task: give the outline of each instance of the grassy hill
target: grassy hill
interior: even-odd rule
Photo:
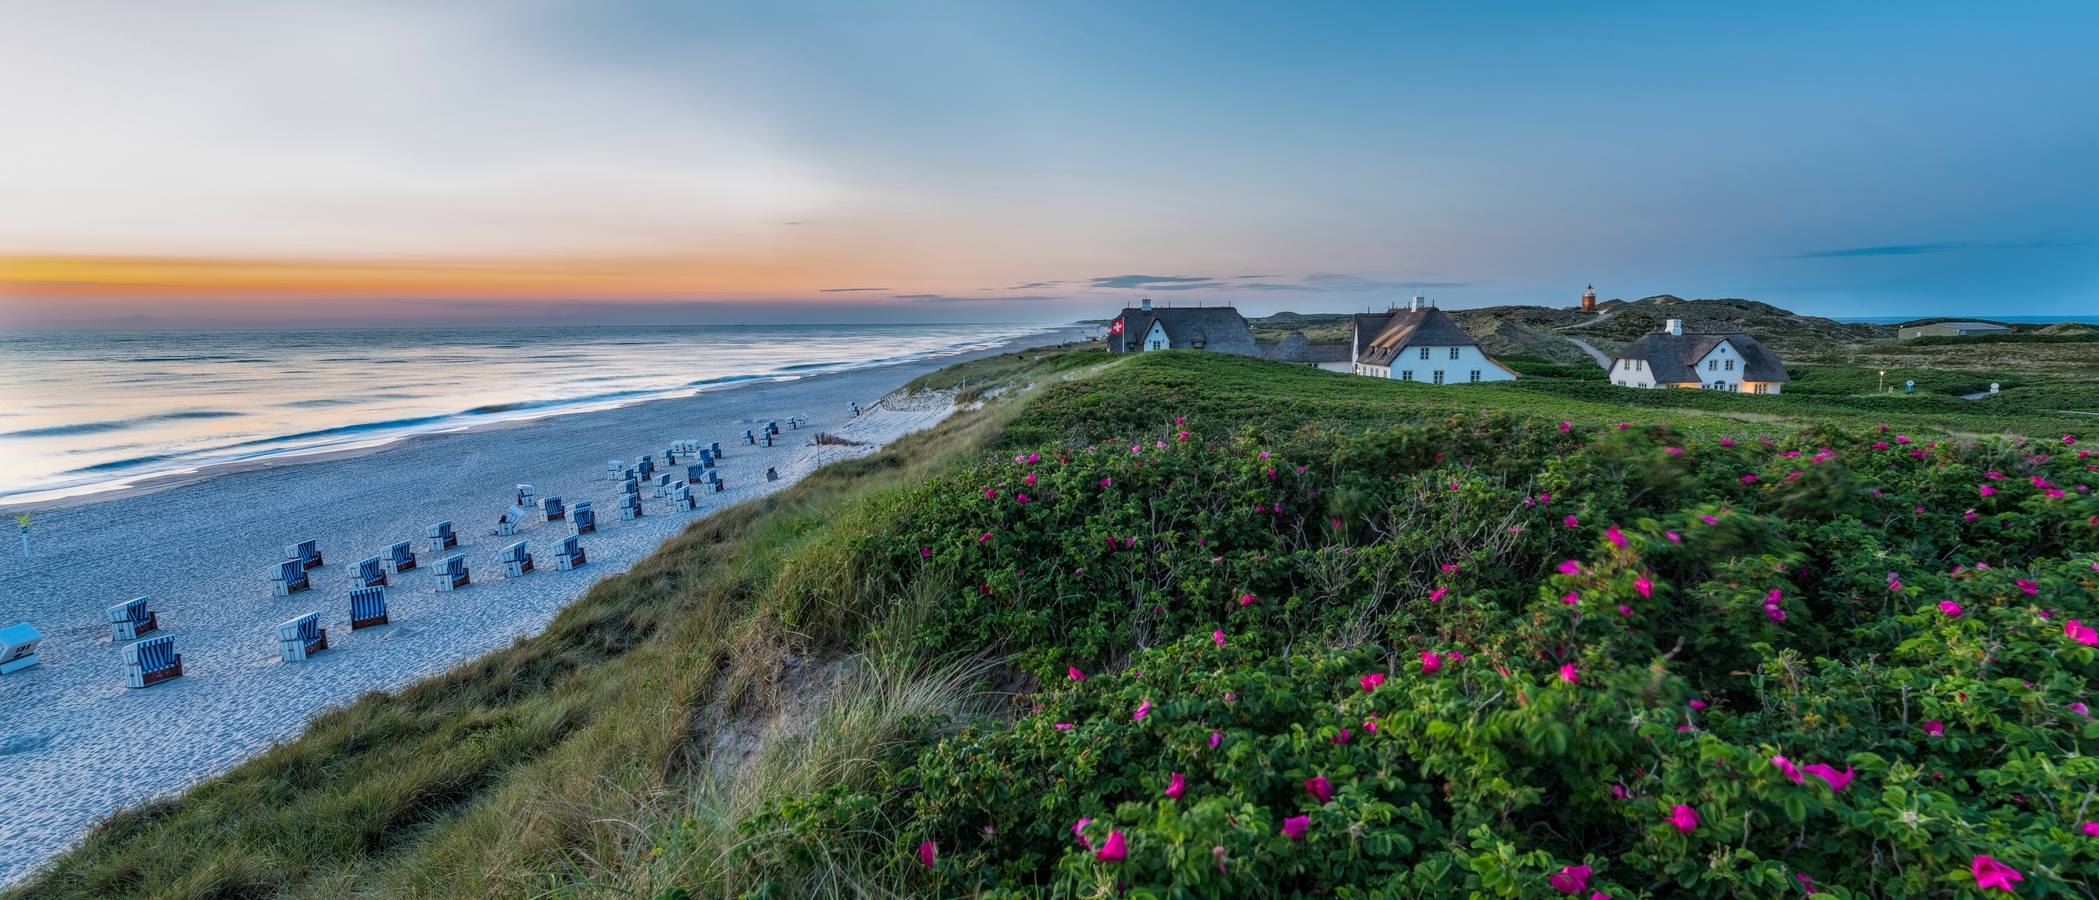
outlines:
[[[2099,888],[2099,866],[2079,828],[2099,774],[2099,728],[2087,716],[2099,655],[2066,621],[2099,618],[2099,516],[2082,447],[2061,438],[2096,424],[2040,400],[1628,390],[1544,363],[1516,383],[1432,387],[1199,352],[1110,355],[1085,347],[964,362],[913,386],[957,391],[983,405],[869,458],[828,466],[784,493],[707,515],[628,573],[602,582],[542,634],[401,691],[361,696],[291,741],[181,796],[119,815],[10,897],[590,897],[1565,896],[1564,884],[1621,897],[1782,895],[1803,875],[1840,896],[1961,894],[1977,854],[2019,869],[2028,889],[2085,896]]]

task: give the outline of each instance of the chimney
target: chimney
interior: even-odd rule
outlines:
[[[1410,299],[1409,311],[1415,311],[1420,309],[1424,300],[1423,296],[1415,296]]]
[[[1152,309],[1152,302],[1148,297],[1142,299],[1140,309],[1148,311]]]
[[[1679,336],[1683,334],[1683,323],[1681,319],[1669,319],[1667,322],[1667,329],[1669,334]]]

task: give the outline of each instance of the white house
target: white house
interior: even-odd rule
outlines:
[[[1151,299],[1142,299],[1140,307],[1124,309],[1111,325],[1108,346],[1109,352],[1140,352],[1169,349],[1202,349],[1244,356],[1262,356],[1263,352],[1244,317],[1235,308],[1218,306],[1154,308]]]
[[[1615,385],[1639,388],[1683,387],[1776,395],[1790,378],[1776,355],[1745,333],[1683,333],[1682,320],[1670,319],[1664,331],[1646,334],[1620,351],[1608,370]]]
[[[1437,308],[1423,305],[1422,298],[1416,296],[1404,310],[1395,307],[1382,314],[1356,314],[1352,371],[1357,375],[1440,384],[1472,383],[1514,380],[1519,375],[1486,355],[1466,332]]]

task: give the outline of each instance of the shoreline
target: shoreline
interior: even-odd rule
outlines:
[[[59,509],[32,534],[35,557],[0,556],[1,620],[30,622],[45,634],[39,665],[0,678],[0,805],[12,811],[0,849],[0,887],[19,882],[114,811],[187,788],[303,731],[312,716],[370,690],[393,690],[535,633],[603,578],[624,571],[706,514],[788,487],[823,464],[864,455],[947,416],[951,403],[884,405],[879,401],[918,376],[961,361],[1065,342],[1079,332],[1060,328],[971,353],[773,381],[739,383],[738,388],[417,436],[373,447],[193,477]],[[644,492],[645,517],[622,521],[615,505],[621,487],[606,478],[604,460],[654,452],[673,439],[720,440],[723,493],[698,493],[700,510],[680,513]],[[397,575],[386,590],[390,624],[353,631],[346,598],[360,560],[406,538],[426,565],[441,556],[427,551],[425,524],[451,519],[468,562],[472,585],[442,593],[422,570]],[[101,610],[143,594],[183,658],[185,675],[143,690],[122,687],[120,655]],[[582,538],[590,562],[574,571],[556,571],[549,550],[569,533],[565,522],[529,522],[513,536],[497,536],[493,523],[521,481],[539,485],[541,495],[593,501],[600,530]],[[286,543],[318,539],[328,564],[311,572],[312,590],[274,597],[265,575]],[[305,662],[283,662],[273,633],[277,624],[318,610],[331,647]],[[784,429],[772,447],[740,443],[743,430],[795,412],[811,416],[801,431]],[[542,562],[537,571],[507,579],[497,561],[501,547],[522,540]],[[860,446],[814,445],[819,430],[862,442]],[[847,411],[853,399],[866,411],[857,419]]]

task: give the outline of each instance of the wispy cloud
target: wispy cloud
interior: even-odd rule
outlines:
[[[886,291],[891,289],[884,287],[853,287],[847,288],[819,289],[819,292],[829,293],[840,292],[865,292]]]
[[[891,296],[895,299],[920,303],[990,303],[1051,301],[1063,299],[1057,296],[1038,295],[994,297],[957,296],[937,294],[899,294]]]
[[[1116,276],[1091,278],[1088,283],[1090,287],[1150,290],[1188,290],[1219,287],[1223,286],[1216,279],[1205,276],[1172,276],[1120,275]]]
[[[1811,252],[1772,258],[1787,259],[1922,255],[1973,250],[2026,249],[2074,246],[2082,246],[2092,242],[1945,242],[1893,245],[1841,249]]]
[[[1030,282],[1003,288],[981,288],[980,291],[1034,290],[1072,283],[1068,281],[1054,281]]]

